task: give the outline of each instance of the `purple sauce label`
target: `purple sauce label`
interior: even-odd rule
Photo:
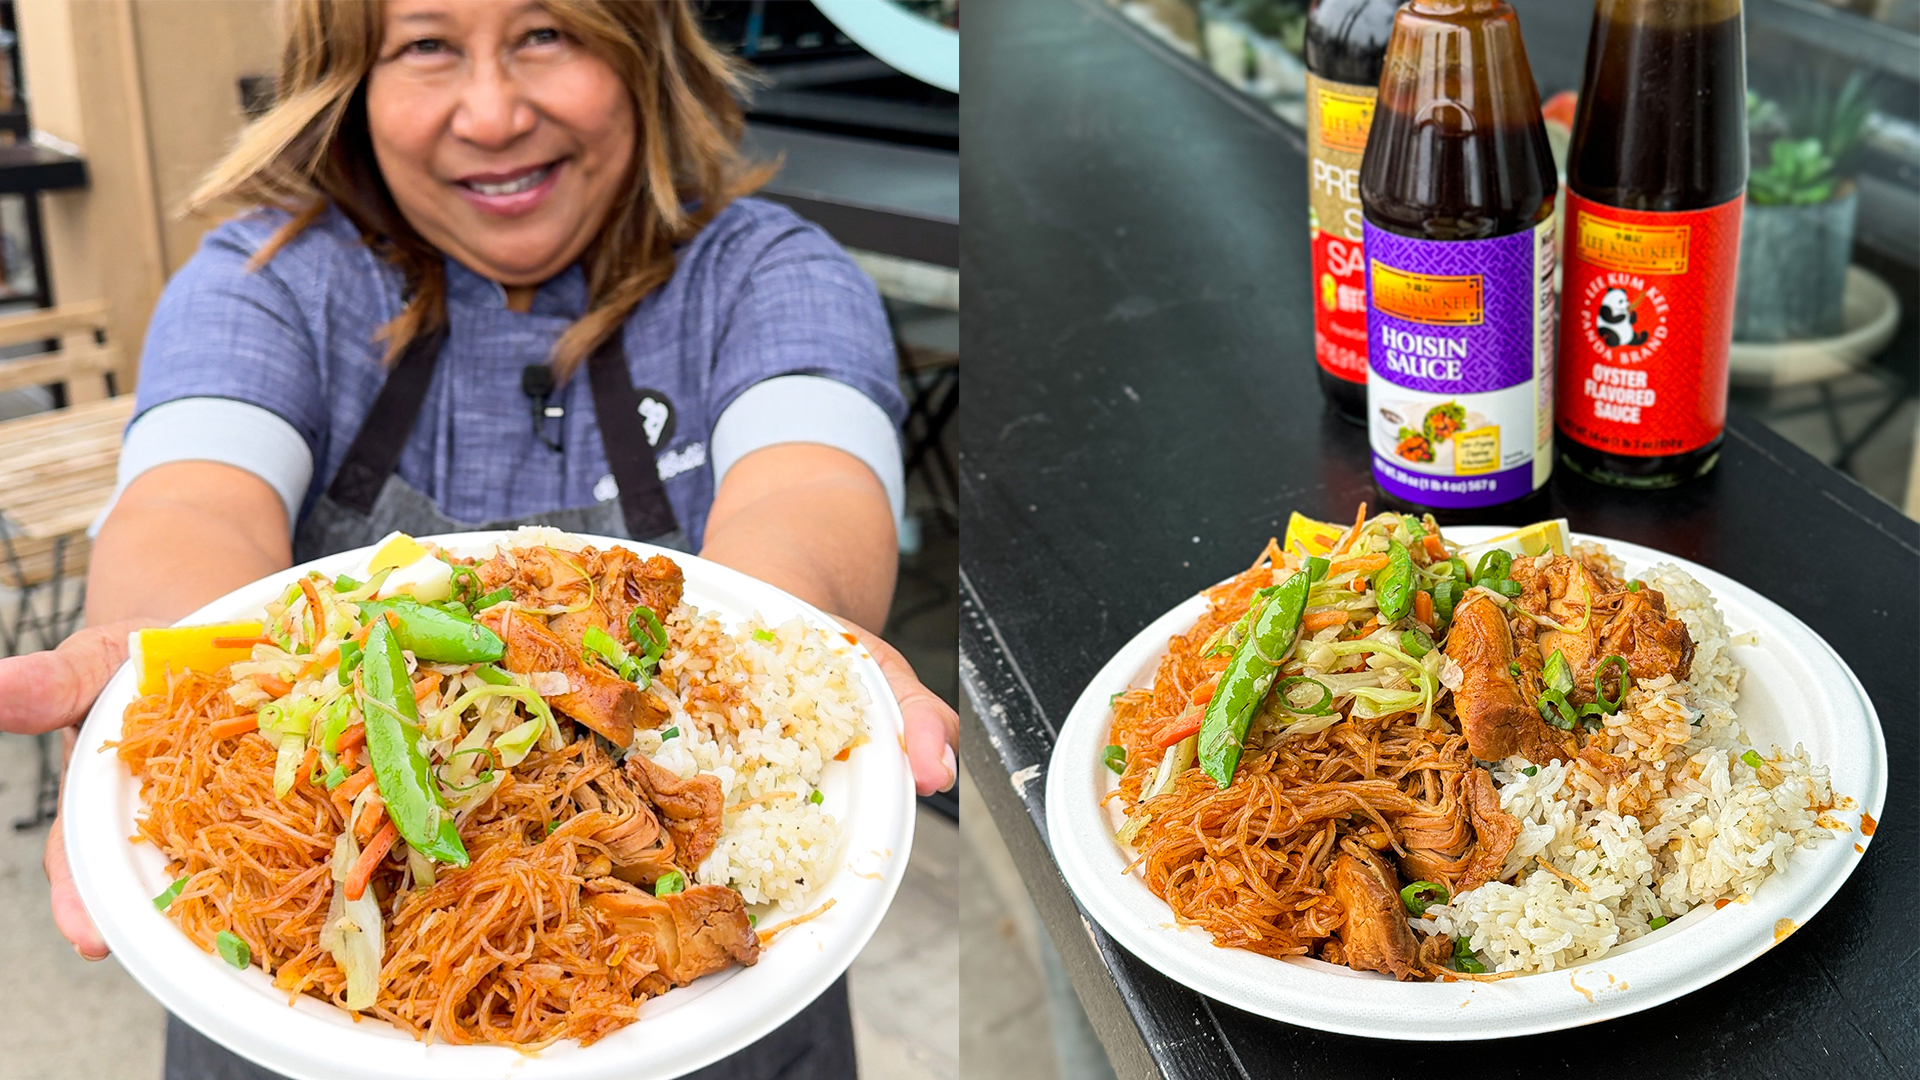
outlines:
[[[1527,495],[1548,481],[1552,466],[1554,348],[1556,344],[1553,229],[1551,219],[1527,231],[1484,240],[1447,242],[1407,238],[1366,223],[1369,358],[1368,425],[1376,480],[1385,492],[1418,504],[1452,508],[1490,506]]]

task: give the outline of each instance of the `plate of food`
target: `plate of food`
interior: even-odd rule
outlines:
[[[1864,857],[1885,795],[1886,748],[1872,703],[1840,657],[1798,619],[1756,592],[1712,570],[1642,546],[1575,534],[1560,520],[1509,533],[1392,513],[1366,518],[1364,506],[1351,528],[1295,519],[1284,545],[1272,541],[1247,570],[1180,604],[1143,630],[1096,675],[1068,715],[1051,759],[1046,794],[1052,851],[1081,905],[1123,946],[1172,979],[1245,1011],[1313,1028],[1377,1038],[1443,1041],[1515,1036],[1574,1027],[1646,1009],[1730,975],[1810,921]]]
[[[902,878],[912,837],[914,802],[899,712],[876,661],[827,615],[769,585],[703,559],[627,541],[525,529],[388,541],[277,573],[209,604],[172,629],[144,631],[84,723],[62,796],[67,849],[82,900],[117,958],[169,1011],[241,1055],[298,1080],[674,1077],[719,1059],[770,1033],[838,979],[877,927]]]

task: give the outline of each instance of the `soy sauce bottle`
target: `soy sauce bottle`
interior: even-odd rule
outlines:
[[[1740,222],[1748,165],[1741,0],[1597,0],[1569,155],[1561,350],[1563,369],[1556,411],[1562,461],[1585,476],[1624,487],[1666,487],[1703,475],[1715,465],[1723,438]]]
[[[1528,497],[1551,475],[1553,383],[1556,324],[1554,216],[1555,171],[1516,15],[1504,0],[1413,0],[1396,15],[1360,177],[1369,300],[1368,428],[1376,483],[1388,497],[1435,508],[1479,508]]]
[[[1353,423],[1364,423],[1367,337],[1362,215],[1359,194],[1359,170],[1371,122],[1383,60],[1399,0],[1312,0],[1305,24],[1307,128],[1315,351],[1319,386],[1331,410]]]

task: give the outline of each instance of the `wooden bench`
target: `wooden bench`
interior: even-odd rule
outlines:
[[[105,304],[91,302],[0,319],[0,348],[45,340],[58,341],[58,348],[0,362],[0,390],[43,385],[63,386],[68,406],[0,423],[0,587],[15,593],[11,619],[0,614],[0,655],[55,644],[78,623],[83,590],[76,583],[69,593],[65,584],[84,577],[91,547],[85,530],[104,507],[114,488],[122,433],[132,414],[132,395],[109,396],[120,368],[117,350],[104,342]]]

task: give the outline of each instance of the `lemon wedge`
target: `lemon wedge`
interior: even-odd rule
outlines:
[[[1503,549],[1516,556],[1537,556],[1543,554],[1568,555],[1572,548],[1571,532],[1566,518],[1560,518],[1535,523],[1463,548],[1460,555],[1472,566],[1474,557],[1496,549]]]
[[[169,673],[179,671],[215,672],[232,662],[248,659],[252,644],[243,646],[215,644],[223,639],[247,640],[259,637],[264,629],[260,621],[165,628],[147,628],[132,633],[129,643],[130,658],[138,680],[138,692],[143,695],[165,691]]]
[[[1309,555],[1327,555],[1347,529],[1347,526],[1331,524],[1308,518],[1296,511],[1290,514],[1283,549],[1289,552],[1304,552]]]

